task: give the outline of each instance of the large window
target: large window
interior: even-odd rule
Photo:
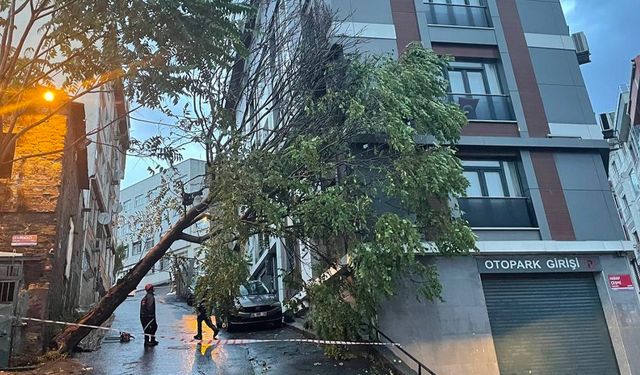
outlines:
[[[490,17],[488,15],[488,11],[484,0],[425,0],[425,3],[428,5],[427,16],[428,23],[433,24],[452,25],[472,27],[491,27]]]
[[[135,197],[135,203],[134,203],[136,208],[143,206],[144,202],[144,197],[143,195],[139,195]]]
[[[514,117],[508,95],[505,95],[502,87],[498,65],[492,62],[463,62],[457,61],[449,64],[448,76],[450,93],[449,100],[459,105],[469,119],[484,120],[513,120]]]
[[[132,255],[136,255],[141,254],[142,251],[141,242],[137,241],[139,242],[134,242],[132,246]]]
[[[463,160],[462,164],[464,169],[464,175],[469,182],[467,197],[458,199],[458,204],[463,216],[473,228],[536,228],[537,224],[534,211],[530,201],[523,193],[524,189],[519,176],[516,162],[508,160]]]
[[[467,197],[518,197],[522,196],[522,190],[519,181],[517,170],[514,162],[508,161],[467,160],[462,162],[464,169],[464,175],[470,183],[467,192]]]

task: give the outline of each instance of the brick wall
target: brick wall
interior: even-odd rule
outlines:
[[[84,135],[84,113],[81,105],[73,104],[64,114],[56,115],[44,123],[30,130],[17,140],[11,179],[0,179],[0,251],[14,251],[22,253],[29,258],[25,262],[23,277],[23,286],[18,299],[18,313],[30,317],[57,319],[71,318],[78,301],[79,280],[82,265],[83,227],[81,216],[81,192],[86,179],[86,156],[80,148],[69,146]],[[27,358],[40,352],[47,344],[57,327],[29,323],[15,333],[13,343],[14,359]],[[11,237],[15,234],[38,234],[38,245],[31,247],[11,247]],[[65,278],[66,257],[71,219],[75,228],[70,278]],[[22,116],[16,131],[41,119],[41,115]],[[23,157],[65,149],[64,152],[19,160]],[[83,169],[80,161],[85,160]]]

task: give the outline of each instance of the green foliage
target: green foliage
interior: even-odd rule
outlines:
[[[459,107],[445,103],[446,85],[441,73],[447,62],[428,50],[413,44],[398,61],[390,57],[367,58],[357,55],[346,55],[325,65],[322,85],[323,95],[318,96],[318,82],[292,82],[292,91],[304,99],[304,110],[297,115],[277,148],[239,147],[212,164],[210,185],[214,199],[214,221],[244,244],[255,233],[298,239],[308,244],[318,265],[325,269],[338,264],[345,255],[348,260],[346,271],[322,283],[307,286],[311,307],[312,325],[321,337],[329,339],[355,339],[369,333],[380,302],[393,294],[398,282],[410,282],[418,297],[431,300],[440,298],[441,289],[436,268],[426,260],[432,252],[445,255],[464,254],[474,247],[475,238],[465,221],[457,217],[449,200],[464,195],[467,185],[453,147],[466,120]],[[229,275],[242,267],[240,256],[222,274]],[[241,280],[233,279],[234,288]]]
[[[127,246],[121,243],[119,244],[118,244],[115,250],[114,266],[113,269],[114,274],[117,274],[123,267],[123,262],[126,257],[127,250]]]
[[[218,316],[225,315],[234,308],[234,299],[237,295],[240,287],[248,278],[248,265],[243,253],[237,251],[221,241],[215,239],[205,243],[201,249],[203,255],[202,270],[202,274],[197,281],[195,294],[198,301],[204,300],[207,306],[214,308]]]

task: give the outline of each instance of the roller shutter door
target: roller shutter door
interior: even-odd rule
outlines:
[[[619,373],[600,300],[592,273],[579,274],[483,275],[483,286],[501,375],[619,375]]]

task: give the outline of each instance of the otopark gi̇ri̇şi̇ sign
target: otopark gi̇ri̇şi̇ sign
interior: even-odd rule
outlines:
[[[477,262],[480,273],[532,273],[555,272],[595,272],[601,270],[598,257],[566,256],[503,256],[499,257],[477,257]]]

